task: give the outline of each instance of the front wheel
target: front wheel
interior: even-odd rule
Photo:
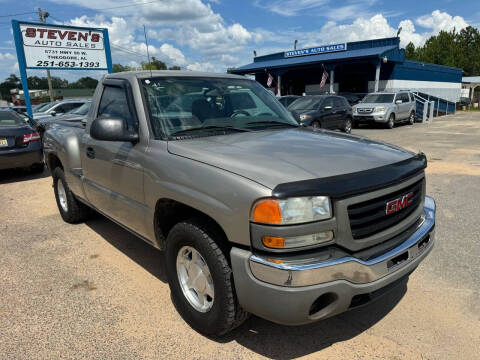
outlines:
[[[392,112],[392,114],[390,114],[388,121],[386,124],[386,127],[389,129],[393,129],[393,128],[395,124],[395,116]]]
[[[313,130],[317,130],[321,129],[321,125],[319,121],[314,121],[312,124],[312,126]]]
[[[204,334],[212,336],[220,336],[230,331],[241,324],[248,317],[248,313],[243,310],[238,303],[234,290],[233,277],[232,271],[225,254],[216,242],[223,241],[218,232],[203,224],[200,220],[193,219],[176,224],[168,234],[166,250],[166,269],[173,303],[182,317],[191,327]]]
[[[346,133],[351,133],[352,127],[353,126],[352,119],[350,118],[346,118],[344,124],[343,128],[341,130]]]

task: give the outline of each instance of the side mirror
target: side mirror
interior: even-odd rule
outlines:
[[[402,100],[398,99],[400,100],[396,100],[395,103],[398,104],[402,104]]]
[[[133,142],[137,142],[139,138],[138,133],[129,130],[125,128],[125,124],[124,120],[116,118],[96,118],[92,123],[90,129],[90,136],[96,140],[111,141]]]
[[[332,108],[332,106],[326,106],[325,105],[324,110],[331,110]]]

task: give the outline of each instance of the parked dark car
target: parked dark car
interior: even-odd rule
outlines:
[[[282,96],[278,98],[281,104],[287,108],[288,108],[288,106],[296,100],[302,96],[294,95],[285,95],[287,96]]]
[[[340,96],[328,95],[313,95],[311,96],[304,96],[298,99],[291,104],[288,109],[301,125],[306,126],[311,126],[315,129],[322,128],[335,130],[335,128],[347,133],[351,133],[352,123],[352,109],[345,98]]]
[[[35,122],[27,116],[19,114],[16,111],[8,109],[9,110],[0,110],[0,170],[14,168],[30,168],[35,171],[43,171],[44,167],[42,149],[42,145],[39,134],[34,130]]]
[[[26,107],[27,106],[13,106],[11,107],[10,108],[10,109],[18,113],[23,115],[23,114],[27,112]]]

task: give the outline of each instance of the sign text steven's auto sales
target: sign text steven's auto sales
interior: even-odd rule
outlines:
[[[336,52],[341,51],[345,51],[347,50],[347,46],[346,42],[341,44],[329,45],[309,48],[296,50],[287,51],[283,54],[285,58],[311,55],[315,55],[323,53]]]
[[[102,31],[63,27],[59,27],[52,25],[46,25],[20,24],[26,63],[26,68],[52,68],[102,69],[106,69],[107,65],[104,41]]]

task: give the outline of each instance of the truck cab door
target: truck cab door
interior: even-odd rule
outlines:
[[[93,139],[90,135],[90,127],[88,126],[83,137],[81,152],[85,192],[89,203],[108,216],[142,235],[145,235],[145,214],[146,210],[143,185],[143,159],[147,146],[146,140],[140,136],[140,140],[135,143],[124,141],[107,141]],[[124,121],[127,127],[139,131],[138,120],[130,85],[127,80],[115,79],[105,79],[101,98],[94,111],[93,118],[119,118]]]

